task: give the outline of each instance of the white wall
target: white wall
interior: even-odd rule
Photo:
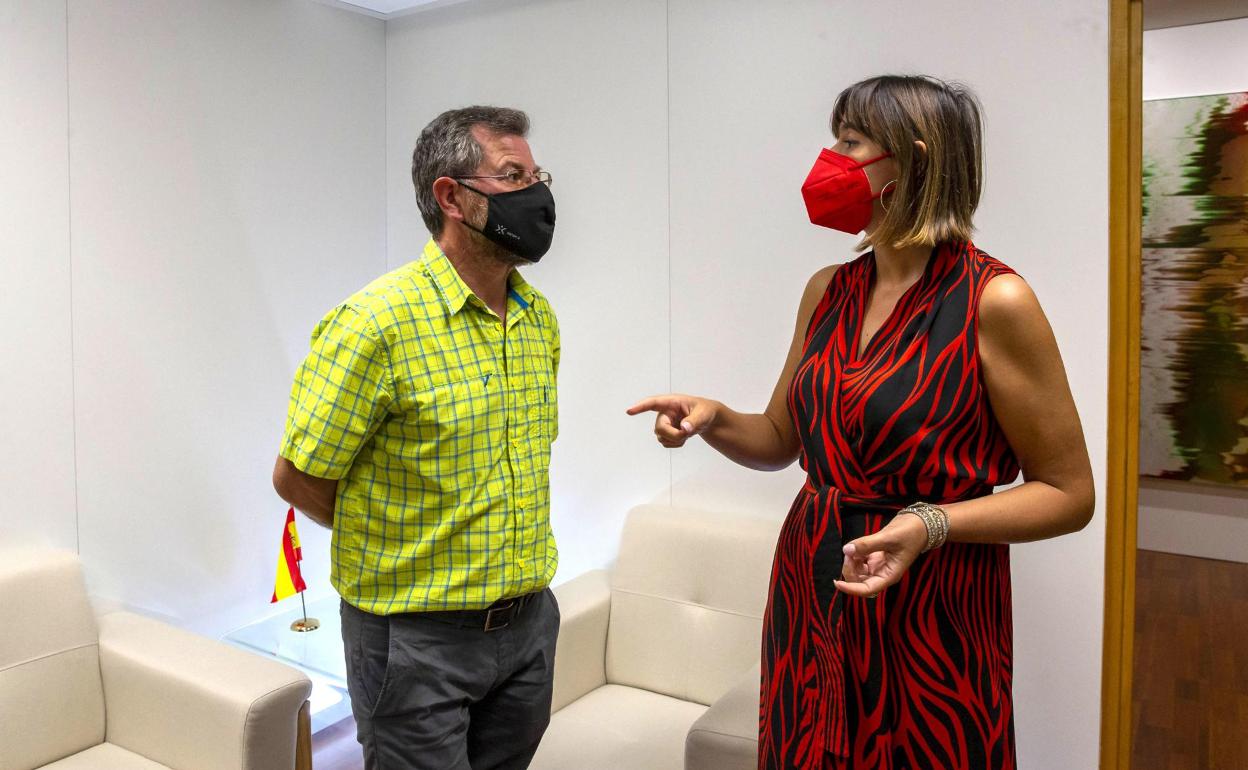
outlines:
[[[117,3],[106,0],[72,0],[69,19],[75,363],[77,379],[78,475],[81,551],[95,590],[216,634],[267,613],[285,506],[272,491],[270,474],[282,430],[291,379],[320,315],[384,269],[384,23],[303,0],[257,3],[250,0]],[[328,593],[328,535],[304,519],[302,529],[309,600]]]
[[[285,507],[269,485],[293,371],[306,351],[311,327],[326,309],[385,269],[384,22],[301,0],[220,2],[71,0],[67,3],[3,0],[0,10],[0,115],[4,278],[0,306],[6,366],[0,392],[5,432],[0,449],[6,500],[0,508],[0,543],[39,541],[80,550],[92,592],[107,603],[118,602],[215,635],[274,611],[269,602]],[[305,569],[312,595],[328,594],[328,534],[304,522]]]
[[[477,101],[513,104],[532,112],[537,160],[553,170],[560,217],[555,249],[529,276],[552,297],[565,333],[565,360],[560,383],[563,429],[552,468],[555,524],[563,555],[562,579],[610,559],[620,519],[630,503],[650,496],[703,507],[784,515],[801,473],[759,474],[737,468],[698,444],[672,454],[652,443],[648,419],[619,416],[632,399],[665,388],[710,394],[742,409],[760,409],[770,393],[792,331],[797,300],[808,276],[822,265],[850,258],[853,239],[808,225],[798,189],[819,148],[827,144],[826,117],[840,87],[882,71],[921,71],[970,82],[987,110],[987,190],[979,221],[979,245],[1015,267],[1036,287],[1065,353],[1103,499],[1107,329],[1106,160],[1107,7],[1077,0],[1023,6],[996,2],[835,4],[807,0],[780,4],[722,0],[623,3],[543,0],[521,3],[486,0],[388,23],[390,263],[406,262],[423,239],[404,166],[419,128],[442,109]],[[1021,763],[1038,767],[1095,767],[1098,759],[1104,522],[1100,516],[1088,530],[1070,538],[1014,548],[1017,711]]]
[[[1248,490],[1140,477],[1137,547],[1141,549],[1235,562],[1248,563]]]
[[[1170,482],[1143,477],[1139,489],[1138,547],[1143,549],[1248,563],[1248,490],[1225,487]],[[1248,18],[1144,32],[1143,99],[1148,100],[1248,91]]]
[[[1148,31],[1144,32],[1142,87],[1144,101],[1149,100],[1248,91],[1248,18],[1230,20]]]
[[[0,457],[0,543],[38,544],[73,549],[77,547],[74,489],[73,384],[70,343],[70,261],[69,257],[65,5],[44,0],[0,0],[0,157],[4,180],[0,185],[0,331]]]

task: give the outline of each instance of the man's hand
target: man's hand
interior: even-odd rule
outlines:
[[[313,521],[327,528],[333,527],[336,492],[338,481],[330,479],[324,479],[304,473],[297,468],[288,459],[278,456],[272,477],[275,490],[281,498],[303,513]]]

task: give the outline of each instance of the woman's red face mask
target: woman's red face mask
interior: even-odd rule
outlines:
[[[887,153],[866,161],[859,161],[828,149],[823,149],[802,187],[802,192],[810,219],[812,223],[851,234],[861,233],[869,226],[873,211],[873,202],[884,192],[873,194],[864,167],[892,156]]]

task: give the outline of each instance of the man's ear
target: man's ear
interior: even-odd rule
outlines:
[[[432,189],[434,196],[446,219],[451,219],[461,222],[465,221],[466,213],[459,198],[464,189],[449,177],[440,177],[432,183]]]

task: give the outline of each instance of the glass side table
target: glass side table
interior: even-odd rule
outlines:
[[[291,624],[304,616],[298,601],[289,601],[290,611],[241,627],[226,635],[224,641],[278,660],[301,670],[312,680],[313,687],[309,702],[313,734],[351,715],[349,696],[347,692],[344,654],[340,628],[339,599],[335,594],[307,604],[308,617],[319,619],[320,627],[313,631],[301,632],[291,630]]]

